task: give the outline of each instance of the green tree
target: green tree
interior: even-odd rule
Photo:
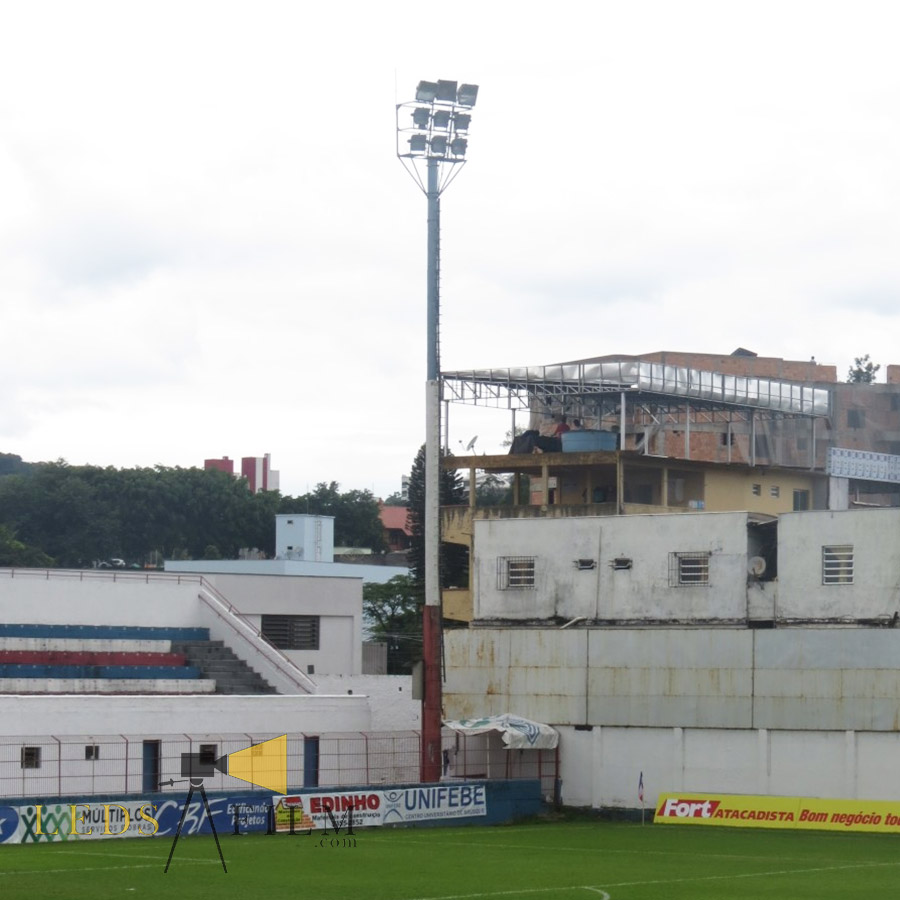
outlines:
[[[87,567],[100,560],[118,557],[143,564],[157,557],[200,558],[208,546],[215,546],[223,558],[235,558],[240,547],[257,547],[270,554],[274,552],[274,517],[281,496],[276,492],[251,494],[246,483],[218,470],[161,467],[118,470],[112,467],[71,466],[62,461],[34,464],[28,474],[0,477],[0,522],[15,532],[19,541],[48,553],[60,566]]]
[[[407,674],[411,672],[413,664],[422,657],[422,605],[412,576],[398,575],[383,584],[368,582],[363,585],[363,612],[373,640],[384,641],[388,645],[387,674]]]
[[[855,358],[854,365],[849,368],[846,381],[849,383],[871,383],[875,382],[877,373],[880,369],[882,365],[871,362],[869,353],[863,356]]]
[[[15,533],[7,526],[0,524],[0,566],[5,567],[45,568],[53,566],[53,560],[39,549],[31,547],[16,539]]]
[[[425,445],[419,449],[412,465],[409,486],[409,520],[411,535],[408,559],[418,598],[424,598],[425,580],[425,551],[424,528],[425,500]],[[468,587],[468,549],[461,545],[442,542],[440,548],[440,583],[442,587]],[[439,491],[440,506],[463,504],[465,495],[462,479],[456,471],[442,469],[440,474]]]
[[[394,492],[382,501],[385,506],[389,506],[402,507],[407,505],[408,501],[404,499],[399,492]]]
[[[31,469],[32,464],[23,462],[21,457],[15,454],[0,453],[0,476],[12,474],[25,474]]]

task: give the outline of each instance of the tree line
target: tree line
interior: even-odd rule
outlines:
[[[386,551],[377,500],[368,490],[341,492],[338,483],[320,483],[309,493],[294,497],[274,492],[251,493],[246,481],[217,470],[178,467],[124,468],[70,465],[63,460],[46,463],[24,463],[13,454],[0,454],[0,566],[90,567],[113,557],[138,566],[159,563],[164,559],[236,558],[242,548],[255,548],[272,557],[275,549],[275,515],[279,513],[305,513],[335,516],[335,544],[359,547],[378,553]]]

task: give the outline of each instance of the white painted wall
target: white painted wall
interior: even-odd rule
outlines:
[[[198,594],[200,583],[198,579],[174,576],[112,573],[74,570],[52,570],[49,577],[39,570],[17,570],[14,577],[5,577],[0,572],[0,620],[7,624],[136,625],[158,627],[204,627],[198,620]]]
[[[900,749],[900,733],[883,734],[859,731],[812,731],[749,729],[670,729],[595,727],[590,731],[578,731],[568,725],[560,728],[560,755],[563,803],[581,806],[639,808],[638,781],[643,771],[648,816],[659,793],[671,791],[892,800],[900,800],[900,769],[894,764]]]
[[[748,538],[746,513],[713,513],[702,515],[652,515],[534,519],[475,520],[475,560],[474,564],[475,618],[524,619],[559,617],[567,620],[578,616],[611,621],[660,620],[743,620],[747,613],[746,571]],[[709,552],[709,585],[670,585],[670,554],[678,552]],[[535,557],[535,588],[530,590],[498,588],[498,559],[512,556]],[[615,570],[611,564],[616,557],[633,560],[631,569]],[[595,559],[596,568],[579,570],[574,563],[578,559]]]
[[[364,695],[229,695],[151,696],[147,697],[80,695],[0,695],[0,737],[17,735],[118,734],[150,736],[154,734],[253,732],[304,732],[363,731],[371,729],[371,715]]]
[[[781,618],[849,618],[890,617],[900,608],[900,509],[858,509],[837,511],[814,511],[781,515],[778,524],[778,584],[777,615]],[[822,547],[826,545],[852,545],[854,554],[854,584],[822,585]]]
[[[375,731],[397,731],[418,730],[421,726],[421,700],[412,700],[412,677],[407,675],[348,675],[344,674],[322,675],[317,674],[312,677],[319,691],[330,694],[341,694],[364,695],[370,699],[372,721],[371,728]]]

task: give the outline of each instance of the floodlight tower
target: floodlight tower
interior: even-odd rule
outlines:
[[[427,198],[427,351],[424,530],[425,548],[425,604],[423,614],[423,655],[424,683],[422,716],[421,781],[439,781],[442,767],[441,740],[442,706],[441,644],[441,606],[439,564],[440,534],[440,354],[439,347],[440,197],[465,163],[472,108],[477,100],[478,86],[454,81],[419,82],[414,100],[397,105],[397,155]]]

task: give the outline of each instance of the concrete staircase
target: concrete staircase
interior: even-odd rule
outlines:
[[[277,690],[220,641],[172,641],[172,651],[183,654],[188,665],[199,668],[202,678],[214,679],[216,684],[215,694],[276,694]]]

